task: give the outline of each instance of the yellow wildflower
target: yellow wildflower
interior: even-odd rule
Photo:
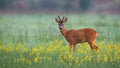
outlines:
[[[35,57],[34,60],[35,63],[39,62],[38,61],[38,57]]]
[[[75,63],[78,64],[79,62],[79,58],[78,57],[75,59]]]
[[[112,64],[113,59],[111,55],[110,57],[110,61]]]
[[[62,56],[62,54],[60,54],[59,57],[60,59]]]
[[[114,55],[114,59],[115,61],[120,60],[120,57],[118,53],[115,53]]]
[[[32,51],[34,53],[38,51],[38,49],[37,48],[33,48]]]
[[[51,49],[49,48],[47,48],[46,51],[46,53],[49,53]]]
[[[87,61],[89,57],[86,55],[84,58],[85,61]]]
[[[41,45],[39,49],[41,51],[39,52],[44,52],[44,49]]]
[[[73,54],[69,54],[68,57],[69,60],[71,61],[73,58],[74,57]]]
[[[104,55],[104,62],[107,62],[108,60],[108,56],[106,55]]]
[[[97,61],[100,62],[101,58],[100,59],[100,55],[97,56]]]

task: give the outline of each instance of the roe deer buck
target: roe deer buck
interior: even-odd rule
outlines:
[[[75,51],[76,45],[77,43],[88,42],[89,46],[90,44],[91,49],[93,49],[97,50],[98,48],[96,45],[96,39],[98,35],[98,33],[94,30],[90,28],[86,28],[77,30],[67,30],[64,25],[65,22],[67,22],[67,17],[64,16],[62,19],[61,21],[61,19],[58,15],[58,18],[55,18],[55,19],[59,26],[60,31],[62,34],[66,39],[69,43],[70,47],[70,52],[73,46],[73,51]]]

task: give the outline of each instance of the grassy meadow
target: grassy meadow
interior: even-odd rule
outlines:
[[[118,15],[106,15],[86,14],[87,15],[79,14],[71,14],[65,15],[68,17],[68,21],[65,25],[67,29],[73,29],[86,28],[91,28],[95,29],[98,33],[99,35],[97,39],[97,43],[100,50],[95,51],[90,49],[89,45],[86,43],[79,44],[78,43],[77,48],[75,53],[70,53],[69,50],[69,46],[67,42],[63,37],[60,32],[57,24],[55,21],[55,17],[57,17],[56,15],[52,14],[1,14],[0,17],[0,67],[3,68],[81,68],[119,68],[120,66],[120,20],[120,16]]]

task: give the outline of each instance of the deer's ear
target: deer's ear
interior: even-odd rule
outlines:
[[[61,21],[57,18],[55,18],[55,21],[58,23]]]
[[[67,18],[66,16],[63,20],[63,23],[66,23],[67,22]]]

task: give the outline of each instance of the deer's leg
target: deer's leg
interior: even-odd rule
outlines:
[[[96,49],[97,51],[98,47],[94,41],[94,49]]]
[[[97,50],[98,48],[96,44],[95,39],[94,41],[90,41],[88,42],[91,48],[92,49],[93,49]]]
[[[90,44],[91,49],[93,49],[93,46],[91,42],[88,42],[89,46]]]
[[[74,43],[73,48],[74,53],[75,52],[76,46]]]
[[[96,44],[96,40],[94,40],[93,42],[92,40],[92,45],[93,49],[97,50],[98,48]]]
[[[72,44],[70,44],[69,52],[70,51],[71,53],[72,49]]]

